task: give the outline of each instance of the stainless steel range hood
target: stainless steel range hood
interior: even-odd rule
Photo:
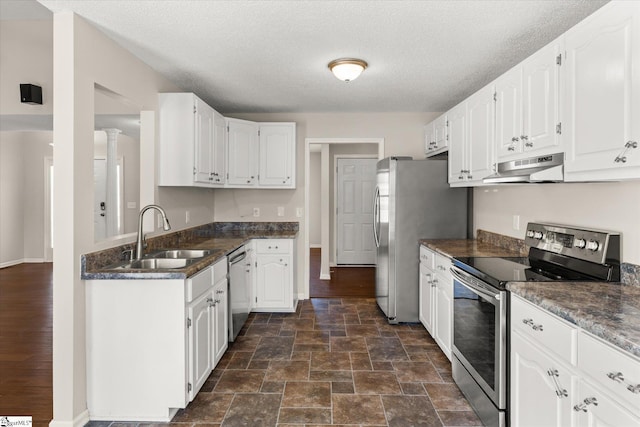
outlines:
[[[557,153],[548,155],[532,157],[523,159],[504,162],[497,164],[497,173],[483,179],[483,183],[496,183],[561,182],[564,180],[563,168],[564,158],[564,153]]]

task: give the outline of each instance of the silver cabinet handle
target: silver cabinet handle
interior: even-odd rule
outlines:
[[[515,151],[515,147],[512,145],[508,147],[507,150],[510,151]]]
[[[515,137],[512,137],[511,141],[514,142],[520,141],[519,140],[519,138],[514,136]]]
[[[216,290],[216,294],[222,294],[225,292],[222,290]]]
[[[620,383],[624,382],[624,375],[620,372],[611,372],[607,374],[607,377],[614,381],[618,383]]]
[[[629,140],[625,144],[623,150],[614,160],[614,162],[619,163],[626,163],[627,159],[626,155],[627,153],[630,149],[634,149],[638,147],[638,142]]]
[[[528,142],[524,144],[526,145],[524,146],[529,147],[533,147],[534,144],[532,142]]]
[[[636,385],[629,384],[626,389],[635,394],[640,394],[640,384],[636,384]]]
[[[524,319],[521,321],[525,324],[529,325],[533,330],[538,331],[543,331],[543,325],[534,323],[533,319],[529,318],[530,319]]]
[[[557,369],[550,369],[546,372],[552,379],[554,383],[556,390],[556,395],[560,398],[566,397],[569,395],[568,394],[567,390],[562,388],[559,383],[558,379],[559,377],[559,373]]]
[[[583,403],[578,404],[574,406],[573,410],[577,412],[584,411],[582,412],[587,412],[588,406],[591,405],[598,406],[598,403],[596,398],[594,397],[590,397],[592,398],[588,398],[584,399]]]

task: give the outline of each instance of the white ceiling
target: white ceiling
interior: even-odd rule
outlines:
[[[299,0],[295,1],[200,0],[164,1],[136,0],[38,0],[52,11],[72,10],[92,23],[185,91],[193,91],[221,113],[254,112],[386,112],[397,111],[426,112],[447,110],[555,38],[607,1],[595,0],[354,1]],[[355,81],[348,84],[335,79],[326,67],[329,61],[342,57],[357,57],[369,62],[369,68]]]

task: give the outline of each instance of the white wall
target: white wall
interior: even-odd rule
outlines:
[[[580,226],[610,230],[622,233],[622,261],[640,265],[640,181],[632,182],[509,185],[476,188],[474,192],[474,228],[487,230],[514,237],[524,238],[524,231],[527,222],[537,221]],[[513,215],[520,215],[520,230],[512,229]]]
[[[52,71],[53,55],[53,21],[49,20],[26,21],[0,20],[0,114],[45,114],[49,115],[53,113],[53,75]],[[42,87],[43,105],[34,105],[21,103],[19,85],[22,83],[31,83]]]
[[[24,257],[24,198],[24,172],[23,168],[24,152],[21,132],[0,132],[0,266],[7,266],[21,262]]]
[[[6,266],[23,262],[41,262],[44,257],[44,226],[45,222],[44,191],[45,174],[44,163],[45,157],[52,157],[53,151],[49,143],[53,142],[53,133],[48,131],[14,132],[0,132],[0,168],[2,175],[0,183],[0,266]]]
[[[321,164],[321,152],[312,152],[310,155],[310,169],[309,174],[310,178],[309,191],[309,241],[311,246],[314,247],[320,246],[321,242],[320,217],[321,200],[320,193],[321,182],[320,178]]]

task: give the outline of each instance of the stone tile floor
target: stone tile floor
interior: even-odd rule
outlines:
[[[395,426],[482,426],[480,421],[452,380],[450,362],[421,324],[389,325],[373,299],[359,298],[315,299],[301,301],[295,313],[253,313],[195,399],[167,425],[208,427],[265,426]],[[90,427],[152,426],[146,423],[91,422]]]

